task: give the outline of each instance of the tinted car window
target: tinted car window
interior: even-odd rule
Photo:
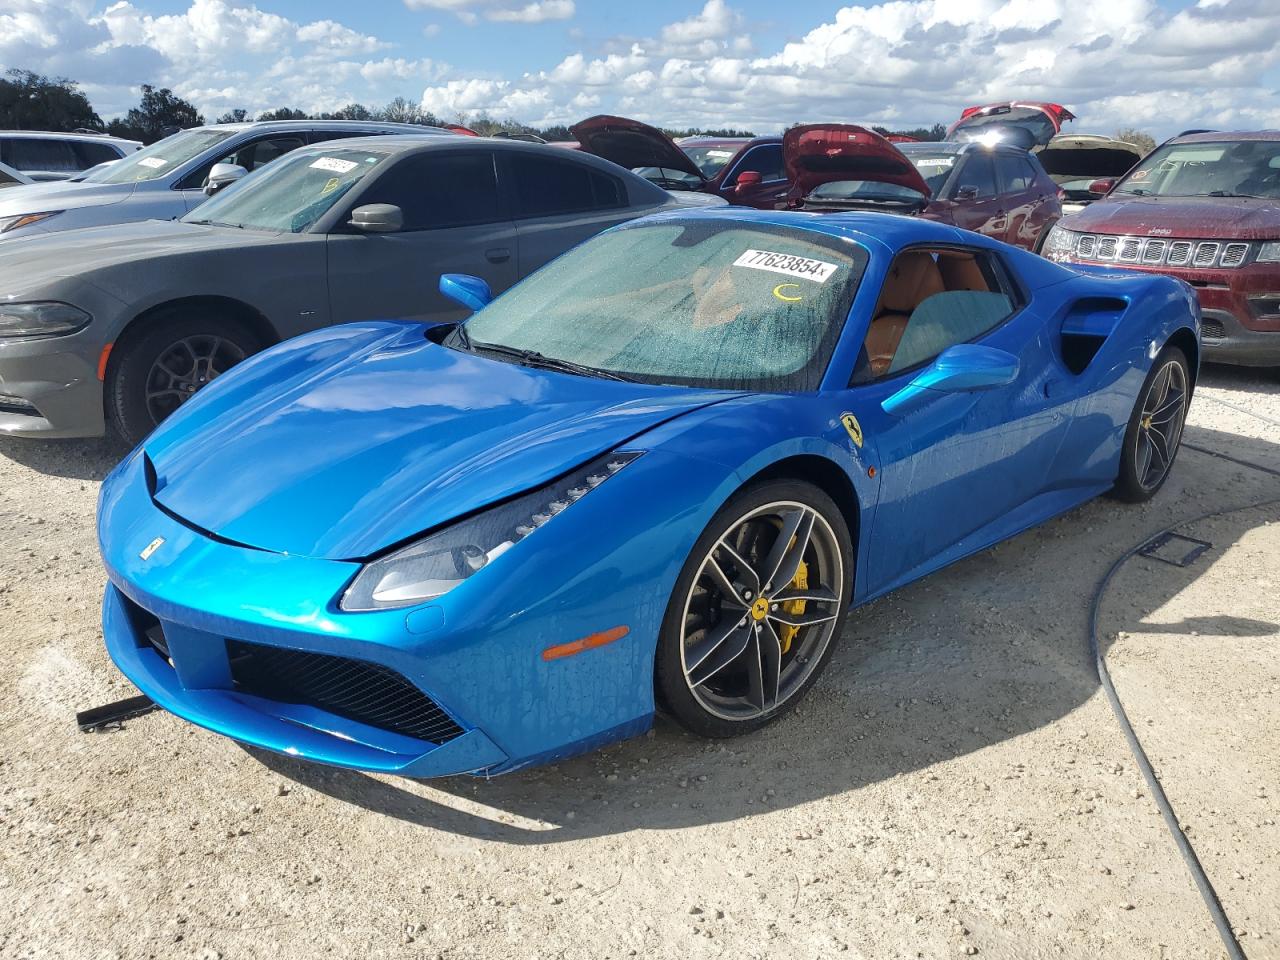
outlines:
[[[951,346],[974,340],[1003,323],[1017,308],[1016,296],[989,253],[974,250],[913,248],[898,254],[884,283],[876,313],[870,325],[852,382],[858,383],[908,370],[926,363]]]
[[[216,163],[229,163],[239,165],[251,172],[279,157],[303,146],[304,142],[300,135],[291,135],[268,137],[243,143],[232,152],[207,163],[187,175],[178,186],[179,189],[198,189],[202,187]]]
[[[732,176],[734,184],[742,173],[748,171],[760,172],[763,181],[779,180],[785,178],[782,150],[781,144],[770,144],[757,147],[748,152],[736,167]]]
[[[110,162],[120,159],[121,154],[114,148],[102,143],[78,142],[71,143],[83,170],[103,163]]]
[[[0,170],[0,189],[13,186],[20,185],[20,182],[11,176],[3,170]]]
[[[977,152],[970,155],[964,159],[962,168],[956,182],[958,187],[973,187],[977,189],[976,198],[985,198],[997,196],[998,190],[992,156],[984,152]]]
[[[999,154],[996,159],[999,176],[1004,192],[1021,192],[1031,189],[1036,175],[1034,170],[1026,160],[1017,156],[1005,154]]]
[[[579,163],[522,153],[511,157],[510,166],[517,206],[517,216],[527,218],[618,208],[626,205],[626,197],[622,184],[615,178]]]
[[[493,153],[487,152],[467,152],[441,151],[411,155],[398,160],[359,199],[358,204],[387,203],[400,207],[404,215],[404,230],[426,230],[496,222],[506,219],[499,194]]]
[[[7,141],[3,162],[20,171],[41,171],[76,172],[83,168],[70,144],[60,140],[15,137]]]

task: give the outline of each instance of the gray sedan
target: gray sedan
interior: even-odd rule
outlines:
[[[439,136],[418,138],[398,136],[343,141],[299,149],[230,187],[179,221],[145,221],[0,242],[0,433],[32,437],[101,436],[108,419],[127,440],[135,443],[194,392],[244,357],[279,340],[328,324],[374,318],[456,319],[462,312],[436,289],[442,272],[482,276],[497,293],[594,233],[638,216],[687,205],[684,200],[601,158],[515,141]]]

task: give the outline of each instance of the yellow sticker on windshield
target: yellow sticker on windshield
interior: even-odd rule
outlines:
[[[845,428],[854,444],[860,449],[863,445],[864,440],[862,429],[855,415],[849,412],[844,412],[840,418],[841,422]]]
[[[774,287],[772,292],[774,297],[783,302],[799,302],[803,300],[803,297],[799,295],[792,295],[782,292],[788,289],[801,290],[800,285],[795,283],[783,283]]]
[[[339,188],[340,184],[340,178],[334,177],[328,180],[322,189],[321,196],[326,196]]]

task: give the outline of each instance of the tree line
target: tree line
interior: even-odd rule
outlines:
[[[149,144],[179,129],[202,125],[207,121],[194,105],[173,93],[171,89],[143,83],[139,105],[130,108],[124,116],[104,122],[75,81],[60,77],[46,77],[29,70],[11,69],[0,80],[0,129],[19,129],[67,132],[82,130],[100,132]],[[536,127],[511,119],[495,119],[485,112],[441,118],[405,97],[397,97],[381,107],[370,107],[355,102],[329,113],[312,114],[286,106],[252,115],[245,109],[232,109],[212,120],[217,123],[276,120],[332,119],[381,121],[435,126],[462,125],[486,137],[496,134],[533,134],[551,142],[575,139],[566,125]],[[695,136],[748,137],[756,135],[750,130],[727,128],[663,129],[671,137]],[[895,132],[881,127],[873,128],[882,134],[898,132],[923,140],[941,140],[947,129],[940,123],[930,127]]]

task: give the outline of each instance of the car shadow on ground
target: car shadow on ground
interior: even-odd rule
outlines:
[[[855,611],[827,670],[799,709],[768,728],[731,742],[698,740],[661,718],[650,735],[556,764],[486,780],[459,776],[421,783],[326,768],[253,749],[262,763],[287,778],[361,808],[414,824],[512,844],[540,844],[647,829],[672,829],[733,820],[805,804],[926,768],[1054,723],[1092,697],[1098,687],[1088,646],[1088,619],[1093,590],[1116,556],[1177,520],[1280,495],[1272,477],[1187,449],[1165,489],[1149,504],[1135,508],[1102,498]],[[1185,430],[1188,442],[1246,460],[1279,453],[1278,445],[1191,425]],[[1277,632],[1276,625],[1228,615],[1188,618],[1177,630],[1262,636]],[[1227,521],[1221,539],[1242,537],[1247,516]],[[1219,489],[1218,502],[1205,505],[1201,490]],[[1066,551],[1079,566],[1064,572],[1060,557]],[[1056,609],[1043,598],[1071,593]],[[1224,469],[1238,479],[1222,489]],[[805,814],[820,830],[820,811]],[[1139,598],[1143,605],[1168,598]]]
[[[44,475],[83,480],[101,480],[126,456],[130,449],[123,440],[112,435],[106,437],[88,440],[67,439],[57,440],[38,440],[10,437],[0,437],[0,456]]]
[[[1239,391],[1254,394],[1275,394],[1280,388],[1280,370],[1272,368],[1255,368],[1205,363],[1200,369],[1197,385]]]

